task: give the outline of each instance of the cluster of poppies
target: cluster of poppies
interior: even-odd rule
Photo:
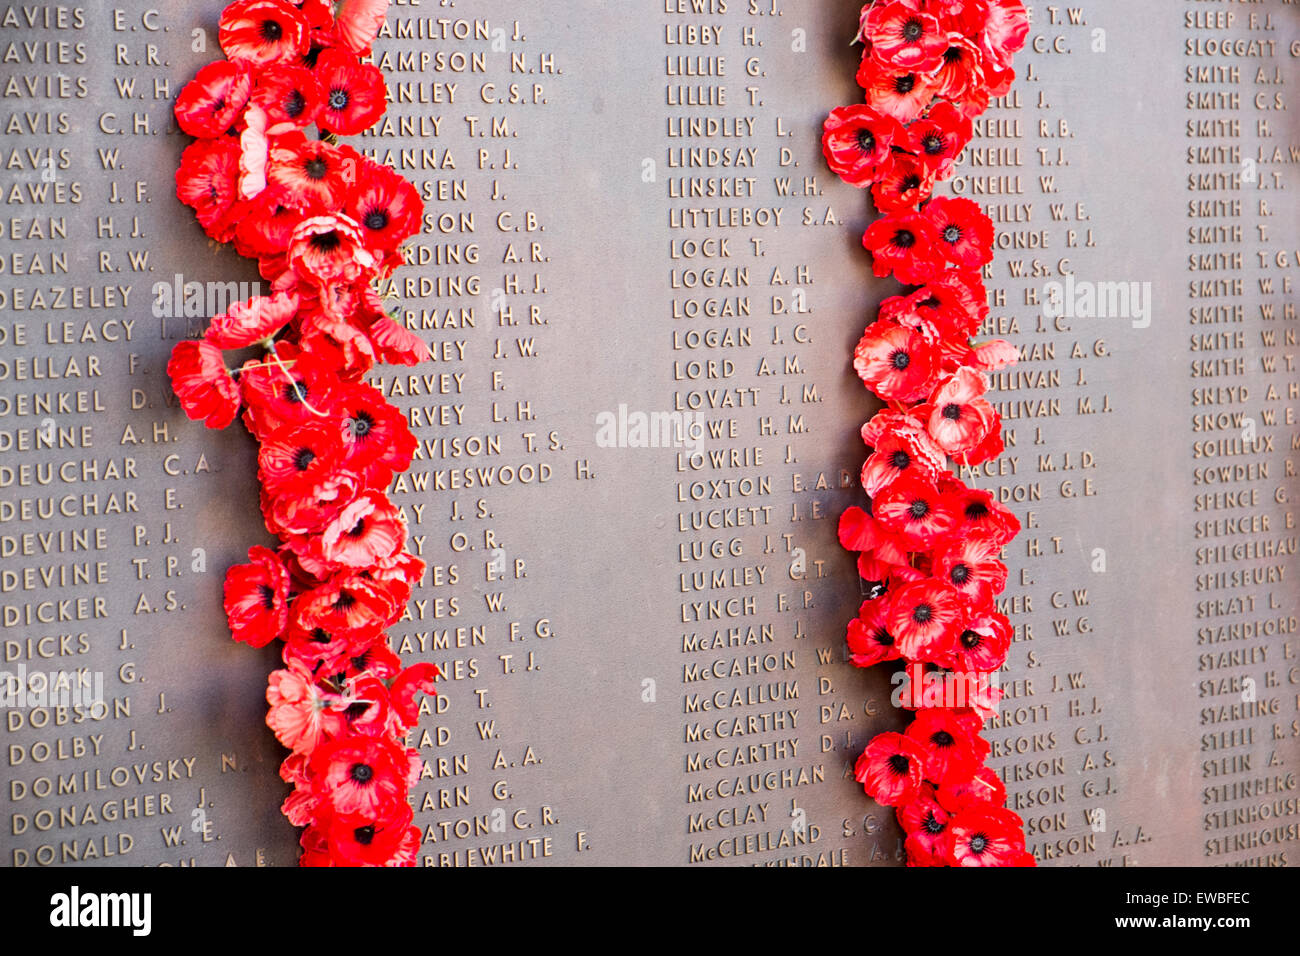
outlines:
[[[181,342],[174,348],[167,373],[187,415],[221,429],[239,417],[257,440],[261,510],[279,548],[257,546],[225,577],[224,604],[233,638],[259,648],[280,639],[284,666],[269,677],[267,723],[290,753],[280,771],[294,789],[283,810],[302,833],[303,866],[413,866],[421,839],[407,798],[423,764],[404,739],[420,715],[420,694],[433,694],[437,668],[428,663],[403,668],[384,634],[402,615],[425,564],[406,551],[405,516],[384,493],[394,474],[408,467],[417,445],[403,415],[362,378],[377,363],[415,364],[429,357],[428,347],[390,316],[372,286],[403,261],[402,243],[420,228],[423,204],[411,183],[336,140],[371,126],[385,111],[386,87],[380,71],[364,61],[384,20],[388,0],[236,0],[221,15],[219,37],[226,59],[205,66],[179,96],[174,111],[181,129],[197,139],[183,153],[176,189],[209,236],[257,260],[271,293],[238,303],[212,319],[202,339]],[[226,355],[254,348],[256,355],[239,363]]]
[[[981,269],[992,260],[994,229],[978,204],[963,198],[931,197],[936,183],[948,178],[972,135],[972,119],[1011,87],[1013,55],[1024,45],[1029,22],[1021,0],[876,0],[862,9],[859,36],[865,50],[857,76],[866,102],[834,109],[824,123],[823,150],[829,165],[845,182],[870,191],[880,217],[866,230],[862,244],[872,254],[874,273],[916,288],[886,299],[854,351],[853,369],[885,406],[861,430],[869,454],[860,475],[867,502],[842,514],[838,535],[844,547],[856,552],[867,598],[846,634],[853,662],[862,667],[895,660],[906,665],[910,690],[900,703],[917,714],[905,733],[881,733],[857,760],[856,777],[874,800],[897,809],[909,865],[1032,865],[1019,816],[1005,808],[1005,787],[984,763],[990,749],[979,733],[1002,697],[994,679],[1009,651],[1013,629],[994,604],[1008,577],[999,554],[1019,530],[1019,521],[988,492],[969,488],[950,470],[952,464],[978,466],[1004,450],[1000,418],[987,398],[988,372],[1015,362],[1018,352],[1006,341],[972,342],[989,311]]]

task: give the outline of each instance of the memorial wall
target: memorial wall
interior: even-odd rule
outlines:
[[[395,1],[373,53],[389,84],[386,116],[352,146],[415,182],[426,208],[405,264],[383,286],[434,358],[416,367],[378,367],[366,380],[401,408],[419,443],[413,464],[389,486],[427,570],[389,643],[407,662],[434,662],[442,674],[409,741],[426,763],[413,797],[421,865],[903,865],[902,830],[853,777],[854,761],[872,735],[905,726],[890,668],[850,664],[844,630],[865,596],[853,556],[836,539],[840,513],[863,502],[861,424],[879,407],[850,366],[853,347],[897,282],[874,278],[860,238],[873,216],[868,198],[828,171],[820,147],[826,113],[856,101],[858,3],[837,0]],[[1283,866],[1300,862],[1300,644],[1297,303],[1300,274],[1300,4],[1096,0],[1075,6],[1035,3],[1013,90],[984,113],[943,194],[979,201],[998,228],[984,337],[1013,342],[1020,362],[990,376],[1007,452],[960,477],[1009,506],[1024,529],[1002,555],[1011,573],[998,605],[1015,627],[990,754],[1040,866]],[[72,682],[85,698],[70,707],[11,700],[5,708],[0,843],[4,865],[286,866],[298,861],[298,833],[281,815],[280,746],[265,723],[265,682],[279,655],[232,642],[221,605],[224,572],[267,536],[257,509],[256,448],[240,427],[210,432],[181,413],[164,369],[171,349],[235,301],[270,291],[252,263],[209,241],[174,194],[184,136],[171,113],[178,90],[216,56],[221,2],[47,3],[0,3],[0,253],[0,669],[30,687]]]

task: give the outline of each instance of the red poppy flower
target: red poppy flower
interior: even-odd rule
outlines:
[[[333,214],[313,217],[305,220],[296,227],[290,241],[287,258],[290,267],[303,279],[323,287],[339,283],[351,283],[362,279],[376,264],[375,258],[364,248],[360,231],[355,222],[343,215]]]
[[[1012,638],[1012,629],[1007,617],[990,608],[973,614],[956,640],[954,668],[961,671],[990,672],[998,670],[1005,662]]]
[[[974,347],[965,355],[963,363],[982,371],[995,371],[1017,363],[1019,359],[1019,350],[1009,342],[1000,339],[986,341]]]
[[[390,723],[391,709],[387,685],[383,681],[371,674],[364,672],[345,680],[344,700],[347,705],[344,715],[345,721],[345,734],[352,735],[379,736],[385,734]]]
[[[996,717],[1004,694],[1003,690],[996,682],[996,675],[969,672],[964,675],[965,681],[964,689],[965,703],[967,708],[984,720]],[[952,654],[950,658],[949,667],[956,654]]]
[[[273,296],[259,296],[232,305],[227,312],[213,318],[205,334],[205,338],[220,349],[240,349],[272,336],[292,319],[298,307],[298,296],[287,293],[278,293]]]
[[[338,394],[342,422],[341,435],[344,466],[360,475],[373,487],[386,487],[395,471],[403,471],[408,467],[417,445],[404,416],[373,387],[362,384],[343,385]]]
[[[978,533],[988,536],[1000,547],[1012,540],[1020,530],[1020,522],[1011,511],[996,501],[989,491],[966,488],[963,484],[955,494],[951,502],[957,521],[952,534],[963,537]]]
[[[906,565],[909,559],[908,541],[904,535],[888,531],[868,512],[856,507],[851,507],[842,514],[839,525],[839,537],[842,545],[849,550],[860,551],[888,565]],[[864,575],[864,580],[879,580]]]
[[[277,64],[258,73],[250,101],[261,108],[267,117],[267,135],[278,135],[306,127],[315,122],[324,102],[321,87],[312,71],[304,67],[290,64]]]
[[[405,803],[409,763],[404,749],[384,738],[353,736],[326,742],[316,749],[309,760],[309,775],[314,793],[333,815],[360,814],[378,816],[397,812]]]
[[[360,492],[363,486],[358,477],[350,472],[336,472],[306,486],[295,488],[293,494],[269,494],[263,487],[260,498],[267,531],[286,539],[317,532]]]
[[[931,197],[935,180],[935,171],[916,157],[905,153],[895,153],[890,163],[882,169],[880,177],[872,189],[872,197],[878,211],[882,213],[891,213],[913,209]]]
[[[888,602],[878,599],[864,602],[857,617],[848,622],[847,639],[853,665],[860,667],[870,667],[881,662],[900,659],[900,654],[893,637],[889,632],[886,619]]]
[[[907,148],[914,153],[922,164],[940,178],[947,178],[953,170],[957,157],[970,141],[972,137],[972,122],[949,103],[943,102],[934,106],[926,117],[915,121],[907,129]]]
[[[310,783],[305,778],[300,782],[295,780],[295,789],[284,801],[281,806],[281,811],[293,826],[302,826],[313,827],[320,812],[321,802],[319,798],[310,788]],[[293,754],[281,766],[282,778],[286,775],[285,767],[298,755]],[[304,835],[304,841],[313,832],[310,828]]]
[[[347,506],[316,535],[310,537],[307,552],[319,573],[341,568],[363,569],[392,556],[404,547],[407,534],[406,523],[401,514],[382,492],[368,489]]]
[[[983,82],[983,57],[976,43],[959,33],[949,32],[947,41],[948,46],[943,55],[941,65],[930,81],[936,96],[950,100],[963,101],[969,92],[980,87]]]
[[[336,866],[330,855],[325,833],[322,828],[316,825],[312,818],[304,822],[306,827],[302,833],[299,843],[303,852],[299,859],[299,866],[305,868],[326,868]],[[286,810],[285,816],[289,815]]]
[[[880,440],[875,450],[862,466],[861,479],[863,490],[870,496],[876,496],[895,481],[904,477],[912,477],[931,482],[935,481],[942,466],[942,459],[936,460],[934,453],[943,454],[926,435],[923,448],[918,435],[913,433],[892,435]]]
[[[921,831],[906,834],[903,845],[908,867],[944,867],[948,866],[947,858],[942,851],[946,846],[946,841],[942,836],[936,841],[925,840]],[[303,866],[310,865],[304,862]]]
[[[392,603],[387,593],[359,574],[341,575],[318,587],[300,594],[295,604],[292,624],[296,630],[310,632],[320,628],[327,632],[368,630],[376,626],[387,627],[401,610]]]
[[[893,483],[873,499],[872,506],[875,517],[887,531],[904,535],[914,547],[910,550],[927,550],[942,537],[951,533],[958,522],[951,501],[942,494],[934,483],[914,477],[904,477]]]
[[[348,660],[348,675],[367,673],[385,680],[393,679],[401,670],[401,661],[382,639],[372,644]]]
[[[413,365],[428,361],[431,355],[427,343],[395,321],[377,307],[369,312],[370,320],[365,330],[381,361],[390,364]]]
[[[282,745],[298,753],[309,754],[328,737],[337,735],[344,727],[341,699],[338,695],[325,690],[312,679],[310,672],[291,662],[290,668],[275,671],[270,675],[266,696],[269,707],[266,722]]]
[[[952,814],[971,808],[981,808],[987,806],[1002,806],[1007,798],[1005,786],[995,772],[990,767],[982,767],[969,781],[942,785],[936,788],[936,799]]]
[[[323,131],[343,135],[353,135],[367,129],[382,116],[386,108],[386,87],[382,73],[376,66],[359,62],[353,54],[341,49],[327,49],[320,54],[313,71],[319,83],[323,97],[323,106],[317,118],[317,125]]]
[[[199,70],[195,78],[184,86],[177,98],[174,112],[179,126],[186,134],[198,138],[214,138],[226,135],[237,123],[252,91],[253,81],[246,69],[236,63],[220,60],[208,64]]]
[[[866,386],[883,400],[909,402],[918,400],[931,390],[937,370],[937,351],[920,333],[886,322],[877,322],[868,328],[855,348],[853,365],[855,370]]]
[[[301,132],[292,132],[277,138],[271,147],[267,173],[269,184],[281,187],[280,201],[295,208],[319,212],[332,212],[341,208],[349,190],[347,168],[355,169],[356,160],[340,148],[323,141],[307,139]]]
[[[880,560],[868,551],[858,555],[857,567],[860,579],[859,587],[862,594],[869,602],[884,595],[890,585],[890,577],[894,566]]]
[[[873,545],[876,524],[874,516],[858,506],[851,506],[842,513],[838,525],[838,534],[841,545],[847,550],[858,551],[868,551]]]
[[[333,378],[326,367],[313,355],[300,351],[292,344],[276,343],[274,352],[245,364],[239,375],[241,391],[246,407],[245,424],[259,438],[268,435],[280,426],[291,423],[300,425],[323,424],[331,420],[335,408]]]
[[[874,221],[863,236],[863,246],[873,254],[873,270],[876,277],[884,278],[892,273],[902,282],[908,284],[923,284],[941,270],[941,262],[937,257],[933,221],[923,214],[906,212],[886,216]]]
[[[934,14],[947,33],[971,37],[975,37],[981,32],[988,17],[988,0],[928,0],[927,9]]]
[[[240,154],[239,196],[246,200],[254,199],[267,188],[266,172],[269,152],[269,140],[266,134],[266,116],[259,106],[251,105],[244,114],[245,126],[239,136]]]
[[[865,792],[879,803],[888,806],[899,806],[914,801],[920,792],[925,774],[923,750],[910,739],[899,733],[886,732],[876,736],[856,761],[854,777],[863,785]]]
[[[890,592],[918,580],[929,578],[928,570],[923,569],[924,555],[910,555],[915,564],[897,563],[881,559],[879,551],[865,551],[858,556],[857,567],[860,579],[859,588],[865,600],[860,616],[866,613],[866,603],[873,602]],[[904,558],[910,557],[906,552],[902,552]]]
[[[869,496],[874,497],[899,478],[907,476],[917,477],[927,481],[936,481],[946,468],[946,455],[920,423],[912,415],[886,410],[880,412],[861,429],[863,441],[875,450],[864,464],[861,476],[862,486]]]
[[[966,269],[977,269],[993,259],[993,223],[976,202],[962,198],[936,198],[926,206],[924,213],[931,223],[935,250],[953,264]]]
[[[889,589],[898,589],[905,585],[929,578],[928,571],[925,567],[925,559],[923,554],[916,554],[912,558],[917,564],[900,563],[896,562],[887,564],[879,559],[878,553],[869,555],[865,554],[859,556],[858,566],[860,575],[865,581],[883,580]],[[869,560],[877,565],[876,573],[871,575],[862,574],[864,563]],[[886,571],[883,579],[878,576],[880,567]]]
[[[403,734],[419,720],[419,704],[417,698],[420,694],[436,696],[436,680],[439,675],[439,669],[433,663],[423,662],[406,668],[394,679],[390,689],[390,693],[397,734]]]
[[[902,142],[905,134],[902,125],[891,116],[883,115],[867,104],[840,107],[833,109],[824,122],[822,143],[823,153],[830,168],[847,183],[859,188],[866,187],[876,180],[881,170],[888,165],[893,144]]]
[[[1007,866],[1018,860],[1025,851],[1023,820],[1012,811],[990,805],[985,807],[973,807],[956,813],[949,823],[948,857],[954,866]]]
[[[1000,69],[990,63],[985,70],[986,81],[984,85],[978,88],[975,95],[969,96],[962,106],[967,115],[977,115],[986,109],[990,98],[1004,96],[1009,90],[1015,79],[1015,71],[1010,68]]]
[[[301,12],[314,34],[324,32],[331,32],[334,25],[334,15],[338,0],[290,0]]]
[[[224,606],[233,638],[257,648],[263,647],[283,635],[288,619],[289,576],[276,554],[265,547],[255,546],[247,552],[251,564],[232,566],[226,574],[224,586]]]
[[[982,730],[984,723],[984,718],[979,715],[973,710],[967,707],[953,708],[951,711],[953,715],[967,730],[971,735],[978,735]]]
[[[963,627],[967,614],[960,594],[944,581],[930,579],[904,586],[891,596],[887,627],[894,636],[903,657],[918,661],[930,661],[939,657],[947,645]]]
[[[933,322],[947,335],[964,338],[974,334],[988,316],[989,308],[984,283],[978,271],[950,268],[937,273],[923,287],[908,297],[909,306]],[[882,317],[887,308],[882,303]]]
[[[241,207],[237,204],[240,151],[238,141],[228,138],[215,140],[199,140],[191,144],[183,151],[180,166],[176,174],[177,194],[181,202],[195,210],[197,218],[207,234],[218,242],[226,242],[232,237]]]
[[[356,186],[349,195],[344,212],[361,227],[364,242],[371,250],[393,250],[419,230],[423,204],[414,185],[387,167],[364,158],[358,169]]]
[[[378,588],[386,592],[389,600],[398,611],[407,604],[410,599],[413,588],[422,579],[425,569],[424,562],[405,551],[400,551],[392,556],[376,561],[374,565],[362,573]]]
[[[897,817],[907,836],[905,844],[909,866],[943,866],[947,843],[946,835],[950,814],[937,800],[932,786],[924,783],[915,799],[897,808]]]
[[[992,406],[983,396],[989,385],[983,373],[963,367],[943,381],[931,396],[927,407],[927,431],[939,447],[955,458],[975,448],[986,438],[997,416]]]
[[[911,410],[898,410],[886,408],[879,411],[861,427],[860,432],[863,443],[868,447],[874,448],[894,434],[913,434],[923,441],[931,441],[925,430],[923,419],[918,418]],[[937,460],[941,466],[944,459],[941,453]]]
[[[935,576],[948,581],[964,595],[971,605],[977,607],[985,605],[1004,589],[1007,576],[1006,566],[996,558],[1001,547],[982,534],[950,538],[938,547],[934,555],[932,572]]]
[[[990,415],[989,430],[982,441],[969,451],[961,454],[955,459],[962,463],[971,466],[975,466],[996,458],[1001,455],[1005,448],[1001,427],[1001,417],[993,410]]]
[[[347,675],[361,670],[351,666],[350,660],[365,654],[384,638],[382,627],[377,625],[358,630],[329,631],[321,626],[305,632],[295,627],[291,620],[282,654],[286,664],[300,668],[304,672],[319,675]]]
[[[982,52],[992,63],[1001,68],[1010,68],[1013,55],[1024,46],[1029,28],[1028,16],[1021,0],[988,0],[988,15],[979,39]]]
[[[390,0],[342,0],[335,15],[335,32],[340,44],[355,54],[368,55],[374,40],[384,23]]]
[[[939,68],[944,53],[948,46],[947,37],[934,17],[922,11],[921,0],[895,0],[885,3],[877,3],[865,14],[860,35],[871,43],[871,56],[884,67],[926,74],[931,73]]]
[[[917,712],[916,718],[906,731],[906,735],[925,751],[924,761],[927,779],[937,784],[970,780],[982,765],[990,746],[973,732],[948,708],[924,708]]]
[[[304,55],[308,48],[308,24],[300,12],[293,6],[281,0],[236,0],[225,8],[221,16],[219,26],[219,42],[227,57],[233,61],[244,61],[259,66],[291,61]]]
[[[882,65],[868,52],[864,56],[856,78],[859,85],[864,88],[866,101],[878,112],[904,123],[911,121],[922,114],[931,101],[933,90],[927,77],[918,72],[892,68]]]
[[[327,834],[328,853],[333,865],[356,867],[367,866],[387,866],[398,853],[412,828],[413,810],[407,805],[402,805],[380,813],[338,814],[331,819]]]
[[[331,368],[340,382],[356,382],[375,365],[376,355],[370,339],[348,314],[315,309],[301,313],[298,340],[302,348],[314,355]],[[322,291],[327,291],[332,287],[321,287]]]
[[[336,432],[324,424],[295,425],[290,424],[277,428],[263,439],[258,455],[259,467],[258,477],[268,495],[274,496],[299,494],[332,476],[339,467],[342,445]]]
[[[239,388],[225,366],[221,351],[210,343],[203,341],[182,341],[173,348],[167,367],[173,390],[187,416],[193,420],[203,420],[208,428],[223,429],[233,421],[239,406]]]
[[[280,256],[286,252],[292,232],[305,217],[303,213],[286,202],[283,187],[270,187],[259,194],[257,203],[252,203],[240,219],[235,229],[234,238],[235,246],[240,255],[249,258],[258,258]]]

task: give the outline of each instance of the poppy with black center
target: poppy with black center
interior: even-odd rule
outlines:
[[[310,239],[310,243],[316,251],[326,254],[336,253],[343,241],[336,230],[329,230],[324,232],[314,234]]]
[[[262,68],[292,62],[307,50],[309,28],[306,18],[296,5],[268,0],[237,0],[224,8],[219,23],[219,43],[229,60],[250,66]]]

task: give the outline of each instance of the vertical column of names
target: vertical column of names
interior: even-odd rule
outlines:
[[[508,865],[547,860],[573,844],[557,841],[554,795],[541,770],[551,752],[535,710],[552,692],[540,686],[542,668],[559,638],[539,589],[557,565],[536,560],[563,532],[538,522],[553,481],[574,469],[557,458],[563,448],[553,381],[560,349],[550,276],[552,244],[540,181],[547,175],[529,141],[544,129],[563,73],[556,54],[528,36],[523,22],[504,16],[447,17],[395,6],[376,43],[376,59],[390,81],[388,114],[361,144],[366,154],[413,179],[426,206],[421,233],[410,246],[407,263],[380,291],[397,304],[399,320],[429,343],[433,361],[416,369],[376,368],[369,381],[402,409],[419,443],[411,469],[394,479],[390,492],[408,518],[414,551],[429,565],[404,617],[389,638],[404,661],[432,660],[441,671],[439,697],[429,701],[411,741],[425,760],[424,778],[413,791],[416,820],[424,834],[424,866]]]
[[[1203,837],[1198,863],[1261,866],[1285,865],[1299,838],[1295,751],[1300,703],[1294,659],[1298,618],[1295,497],[1300,490],[1292,451],[1297,448],[1296,311],[1293,294],[1300,236],[1291,202],[1300,150],[1287,109],[1294,62],[1279,45],[1279,37],[1298,38],[1287,9],[1226,3],[1190,4],[1183,15],[1187,138],[1187,308],[1195,564],[1195,601],[1199,804]]]

